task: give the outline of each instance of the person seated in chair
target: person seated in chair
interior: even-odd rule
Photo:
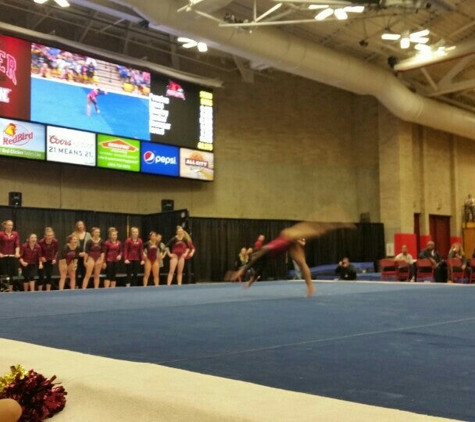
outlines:
[[[431,262],[434,269],[434,277],[436,282],[447,282],[447,269],[445,261],[443,261],[438,251],[435,250],[435,244],[432,240],[427,243],[427,247],[420,252],[418,258],[421,259],[429,259]]]
[[[416,270],[416,265],[414,260],[411,254],[408,253],[408,250],[407,245],[402,245],[401,251],[402,252],[395,256],[395,261],[403,261],[410,265],[409,266],[409,267],[411,282],[415,282]]]
[[[351,264],[349,258],[345,257],[339,262],[339,266],[335,269],[335,273],[339,274],[339,279],[342,280],[355,280],[357,279],[357,275],[355,267]]]
[[[466,257],[462,246],[460,243],[457,242],[452,245],[448,255],[448,258],[456,258],[460,259],[462,263],[462,267],[452,267],[455,272],[465,271],[466,272],[470,271],[470,267],[467,267],[467,265],[468,261]],[[449,278],[447,283],[453,283],[454,280]]]

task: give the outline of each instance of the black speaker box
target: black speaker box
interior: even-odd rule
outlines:
[[[22,206],[22,193],[20,192],[9,192],[9,206],[13,206],[17,207]]]
[[[360,223],[370,223],[371,221],[371,217],[369,212],[365,212],[360,214]]]
[[[161,210],[162,212],[167,211],[173,211],[174,209],[174,200],[168,199],[162,199],[161,202]]]

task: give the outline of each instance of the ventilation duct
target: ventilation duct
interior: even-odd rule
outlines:
[[[128,6],[158,29],[170,33],[202,40],[218,49],[255,62],[266,63],[271,67],[352,92],[357,94],[374,96],[396,116],[403,120],[415,123],[475,140],[475,114],[417,95],[404,86],[390,71],[304,40],[272,28],[262,28],[250,34],[246,31],[220,27],[206,19],[198,19],[194,13],[178,12],[177,2],[173,0],[162,0],[155,2],[148,0],[111,0],[123,6]]]

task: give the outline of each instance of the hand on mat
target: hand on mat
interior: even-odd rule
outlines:
[[[244,274],[245,274],[246,270],[246,269],[243,268],[233,272],[232,273],[229,278],[229,281],[237,281],[241,282],[241,279]]]

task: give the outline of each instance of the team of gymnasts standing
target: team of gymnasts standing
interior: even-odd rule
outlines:
[[[175,272],[178,286],[182,284],[183,272],[185,261],[193,257],[196,249],[189,235],[181,226],[177,226],[176,235],[164,245],[161,234],[151,231],[146,242],[142,241],[138,227],[132,227],[128,238],[123,242],[118,239],[118,230],[110,226],[107,231],[107,240],[102,239],[100,228],[94,227],[88,232],[83,221],[78,221],[72,234],[68,236],[64,245],[60,248],[52,227],[45,227],[43,239],[38,240],[37,234],[31,233],[25,243],[21,244],[18,232],[14,230],[14,223],[10,219],[2,223],[3,229],[0,233],[0,276],[11,292],[18,276],[23,279],[23,291],[50,290],[54,265],[58,264],[60,277],[58,290],[63,290],[68,279],[70,289],[76,289],[76,280],[82,279],[81,288],[86,290],[92,277],[94,288],[99,288],[101,271],[105,270],[104,288],[116,287],[119,264],[124,261],[127,275],[127,287],[138,285],[138,275],[143,265],[143,276],[142,285],[147,287],[150,275],[152,276],[154,285],[158,287],[160,268],[164,266],[164,257],[170,257],[167,285],[172,283]]]

